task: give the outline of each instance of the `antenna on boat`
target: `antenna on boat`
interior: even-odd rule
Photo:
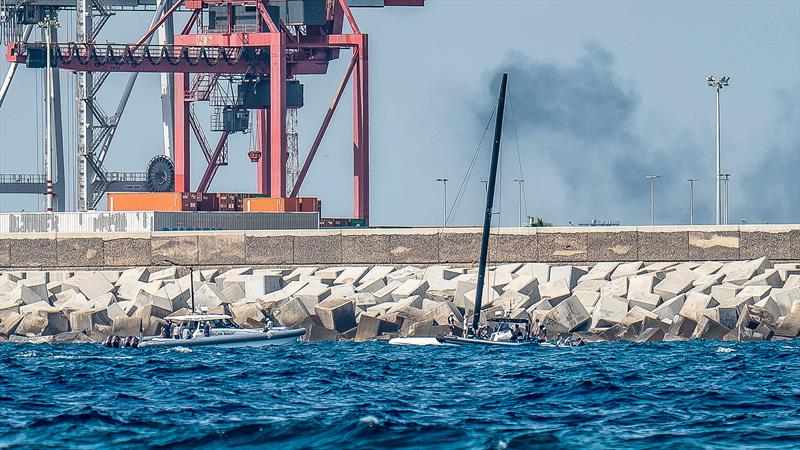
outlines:
[[[193,267],[189,266],[190,287],[190,291],[191,307],[192,314],[195,314],[195,300],[193,284]]]
[[[472,326],[474,335],[476,336],[479,324],[488,252],[489,239],[492,216],[498,162],[501,138],[508,73],[503,73],[502,76],[497,111],[492,152],[490,171],[488,183],[485,215],[484,220],[476,293]]]
[[[193,282],[193,266],[188,266],[189,271],[190,283],[190,291],[191,309],[191,313],[195,315],[195,302]],[[177,263],[168,259],[163,259],[163,261],[170,264],[174,266],[181,266]]]

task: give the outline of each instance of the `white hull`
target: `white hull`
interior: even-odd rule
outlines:
[[[389,344],[393,345],[412,346],[453,346],[453,344],[444,343],[439,341],[436,337],[399,337],[397,338],[393,338],[389,340]]]
[[[158,337],[147,338],[139,344],[139,348],[158,347],[170,348],[181,347],[211,346],[221,348],[262,347],[266,346],[287,345],[295,342],[306,332],[304,328],[298,329],[278,329],[265,332],[258,330],[237,330],[230,334],[218,334],[207,337],[201,336],[188,339],[177,339]]]

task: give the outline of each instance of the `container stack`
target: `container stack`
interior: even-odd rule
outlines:
[[[318,199],[310,197],[295,197],[291,198],[271,197],[262,194],[242,193],[215,193],[170,192],[166,193],[108,193],[107,198],[107,210],[112,211],[129,211],[196,212],[200,211],[215,212],[320,212],[321,204]]]

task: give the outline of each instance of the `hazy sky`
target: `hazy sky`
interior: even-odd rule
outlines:
[[[730,174],[730,221],[799,223],[800,219],[800,1],[743,2],[585,2],[429,0],[424,8],[356,9],[360,29],[370,34],[372,223],[376,225],[439,225],[442,217],[442,191],[435,178],[449,177],[448,196],[451,205],[490,116],[501,70],[510,76],[499,198],[503,226],[517,223],[517,177],[525,177],[526,212],[560,224],[596,219],[617,220],[626,225],[649,224],[649,174],[662,175],[656,186],[657,223],[688,224],[688,177],[701,179],[695,186],[695,222],[713,222],[714,130],[714,91],[703,82],[707,74],[731,75],[731,86],[722,91],[722,170]],[[35,172],[41,165],[40,147],[41,99],[41,74],[22,68],[0,114],[0,172]],[[301,192],[323,199],[325,216],[352,215],[351,92],[344,97]],[[148,160],[161,151],[158,75],[142,74],[107,161],[110,170],[143,170]],[[328,76],[304,76],[306,99],[299,115],[301,160],[309,147],[349,57],[332,63]],[[230,144],[230,166],[219,169],[212,191],[246,191],[255,189],[255,167],[247,157],[250,135],[236,135]],[[454,219],[455,224],[480,223],[484,178],[488,167],[489,144],[485,143]],[[135,41],[150,20],[146,13],[123,13],[113,18],[98,40]],[[74,76],[63,73],[65,134],[69,154],[74,154],[75,125],[65,118],[74,113]],[[106,112],[114,110],[127,74],[112,75],[102,90],[101,103]],[[36,210],[41,201],[34,196],[1,196],[0,211]],[[63,14],[61,36],[74,36],[74,14]],[[193,185],[197,186],[203,167],[195,143]]]

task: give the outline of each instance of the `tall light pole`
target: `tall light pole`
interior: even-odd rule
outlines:
[[[650,204],[651,208],[651,225],[654,226],[655,224],[655,218],[654,189],[655,181],[661,176],[655,175],[649,175],[645,177],[650,180],[651,188],[651,200]]]
[[[721,224],[722,216],[720,209],[721,205],[720,196],[721,158],[720,151],[720,92],[723,87],[729,86],[730,76],[723,76],[719,79],[716,79],[714,75],[708,75],[706,79],[708,86],[714,87],[716,91],[716,169],[714,178],[715,180],[715,196],[716,202],[715,206],[716,222],[717,225]]]
[[[700,179],[690,178],[686,180],[689,184],[690,192],[690,225],[693,225],[693,185],[695,181],[700,181],[698,180]]]
[[[447,190],[446,185],[449,178],[439,178],[435,181],[443,183],[443,228],[447,228]]]
[[[728,187],[731,174],[727,173],[721,175],[723,182],[723,206],[722,210],[723,214],[723,224],[728,225],[729,223],[729,208],[728,210],[729,202],[729,198],[728,194],[729,192]]]
[[[523,226],[522,217],[523,217],[522,213],[523,205],[523,184],[525,180],[521,178],[513,180],[518,183],[518,226],[521,227]]]

